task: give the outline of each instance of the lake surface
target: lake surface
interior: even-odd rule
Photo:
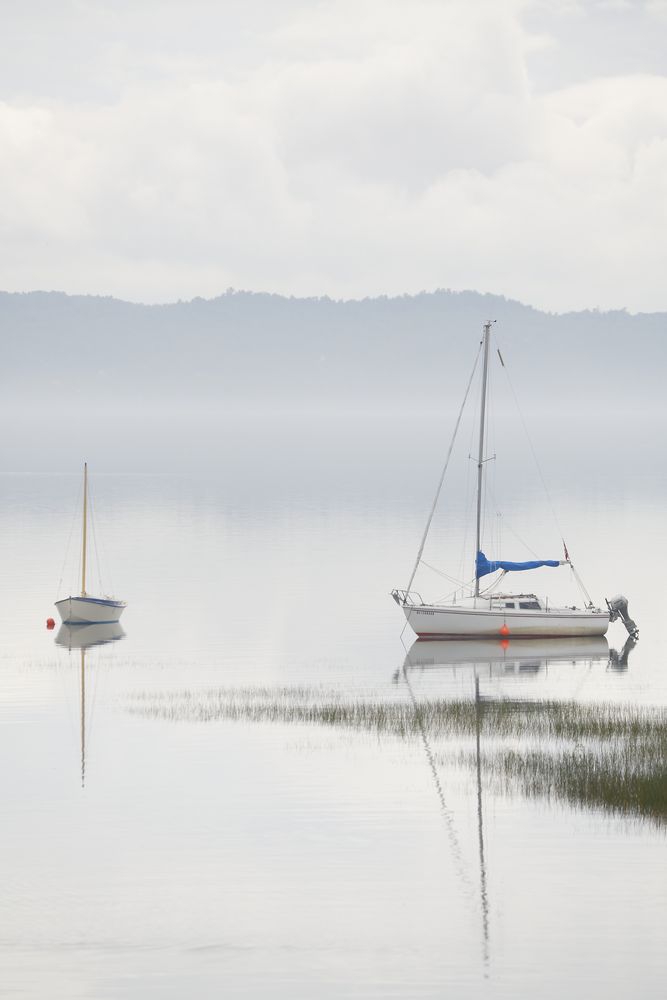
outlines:
[[[326,997],[663,997],[667,968],[666,663],[659,553],[665,550],[667,477],[641,432],[631,453],[545,430],[542,441],[551,499],[513,454],[492,484],[505,497],[501,544],[507,558],[528,558],[519,537],[553,559],[561,533],[594,600],[625,592],[642,635],[633,649],[620,622],[599,642],[415,643],[388,591],[406,585],[450,433],[451,422],[306,419],[244,420],[239,417],[133,434],[131,428],[98,458],[84,439],[74,441],[72,462],[60,451],[41,460],[37,449],[0,480],[3,578],[0,710],[2,833],[0,923],[0,996],[37,998]],[[79,454],[89,460],[102,584],[129,602],[120,630],[89,634],[45,630],[55,600],[77,586]],[[468,461],[444,497],[425,559],[454,576],[467,571]],[[571,603],[579,599],[566,570],[540,570],[528,587]],[[445,579],[422,569],[417,588],[434,599],[452,589]]]

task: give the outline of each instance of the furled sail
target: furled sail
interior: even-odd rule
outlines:
[[[563,564],[558,560],[537,560],[522,562],[514,562],[502,560],[489,560],[482,551],[478,551],[476,561],[476,577],[479,578],[499,570],[510,571],[518,571],[529,570],[545,566],[550,567],[557,567]]]

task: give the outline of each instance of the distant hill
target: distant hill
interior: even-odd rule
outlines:
[[[667,346],[667,314],[581,312],[562,315],[548,314],[498,296],[442,290],[418,295],[346,301],[317,298],[302,299],[231,290],[215,299],[146,306],[103,297],[73,296],[54,292],[0,293],[3,395],[52,398],[211,400],[226,402],[344,402],[367,405],[435,407],[450,393],[458,401],[486,319],[497,319],[497,336],[514,383],[536,402],[558,407],[612,393],[621,405],[642,405],[662,399]]]

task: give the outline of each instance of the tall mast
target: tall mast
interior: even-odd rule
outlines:
[[[476,530],[475,573],[475,596],[479,596],[479,581],[476,571],[476,562],[477,554],[481,548],[481,524],[482,502],[483,471],[484,457],[484,439],[488,377],[488,362],[490,335],[492,322],[488,321],[484,326],[484,349],[482,383],[479,441],[478,462],[477,505]]]
[[[87,463],[84,463],[84,484],[83,507],[83,520],[82,543],[82,574],[81,595],[86,596],[86,566],[87,544]]]

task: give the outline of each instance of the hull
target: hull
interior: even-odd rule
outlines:
[[[537,611],[489,610],[478,608],[431,606],[404,606],[403,609],[408,623],[420,638],[546,638],[602,636],[606,634],[609,624],[609,614],[600,610],[575,610],[558,608]]]
[[[70,597],[58,601],[55,605],[64,624],[70,625],[85,624],[99,624],[117,622],[120,618],[126,606],[125,602],[112,600],[104,598],[84,597]]]

